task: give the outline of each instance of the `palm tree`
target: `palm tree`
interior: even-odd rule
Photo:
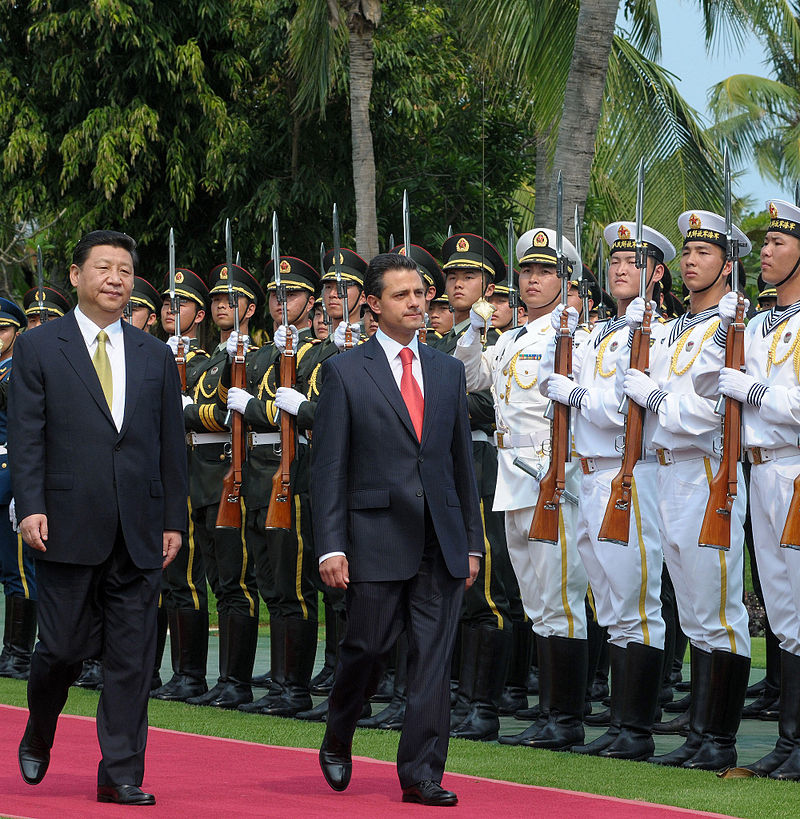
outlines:
[[[291,26],[289,43],[290,57],[297,86],[295,114],[302,117],[316,110],[324,117],[325,104],[334,82],[341,79],[341,55],[346,44],[349,54],[349,82],[351,147],[356,214],[356,250],[368,259],[378,253],[378,238],[375,183],[375,164],[369,114],[374,63],[373,36],[381,18],[381,1],[375,0],[299,0]]]

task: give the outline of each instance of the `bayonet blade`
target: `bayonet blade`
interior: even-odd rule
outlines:
[[[518,289],[514,281],[514,250],[516,243],[516,237],[512,218],[509,218],[507,228],[507,270],[509,293],[509,305],[512,311],[512,328],[517,329],[519,321],[519,294]]]
[[[403,236],[404,248],[406,257],[411,258],[410,218],[410,212],[408,194],[407,190],[404,190],[403,199]]]
[[[175,249],[174,230],[171,226],[169,230],[168,245],[169,280],[169,297],[174,303],[175,297],[176,273],[175,262]]]
[[[47,321],[47,311],[44,305],[44,285],[43,256],[41,246],[37,244],[37,299],[40,316],[40,323]]]
[[[646,255],[643,240],[643,220],[644,198],[644,179],[645,175],[644,164],[644,157],[641,157],[638,168],[636,214],[635,243],[636,264],[640,271],[640,285],[639,296],[644,299],[646,295]]]

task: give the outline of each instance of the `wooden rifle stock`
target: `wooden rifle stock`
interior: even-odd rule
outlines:
[[[182,337],[179,336],[175,359],[179,374],[182,392],[186,392],[186,359],[184,346]]]
[[[624,434],[624,446],[621,467],[611,484],[611,492],[602,523],[598,535],[598,540],[614,542],[628,546],[633,486],[633,469],[641,457],[645,412],[645,408],[633,401],[629,401]],[[642,326],[634,331],[631,352],[631,368],[646,372],[649,366],[652,308],[648,301],[645,311]]]
[[[245,450],[245,433],[243,416],[239,412],[231,411],[231,464],[223,479],[223,484],[216,523],[216,528],[227,528],[238,529],[242,526],[241,501],[242,470]],[[246,380],[244,352],[240,334],[235,357],[231,367],[231,387],[244,389]]]
[[[793,492],[787,519],[780,541],[780,545],[785,548],[800,549],[800,475],[794,479]]]
[[[741,403],[727,396],[725,401],[722,452],[718,470],[710,483],[709,496],[699,537],[699,545],[729,551],[732,507],[737,494],[738,484],[737,467],[741,451]],[[744,298],[740,293],[735,317],[728,329],[726,344],[725,367],[744,370]]]
[[[280,434],[281,450],[280,465],[273,476],[265,528],[269,530],[274,529],[290,530],[292,526],[291,466],[295,458],[296,448],[296,417],[282,410],[280,421]],[[280,372],[280,386],[294,388],[296,379],[296,356],[292,344],[292,335],[289,331],[286,340],[286,345],[281,357]]]
[[[553,402],[553,417],[551,421],[550,460],[547,471],[539,483],[539,492],[529,533],[529,540],[557,543],[559,536],[559,516],[561,497],[565,490],[566,464],[569,458],[571,446],[570,417],[570,406],[558,402]],[[571,378],[572,366],[572,339],[569,329],[566,308],[561,315],[561,324],[556,342],[555,363],[554,372]]]

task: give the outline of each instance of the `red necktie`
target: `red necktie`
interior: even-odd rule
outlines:
[[[399,353],[403,367],[400,388],[401,394],[407,407],[413,425],[419,440],[421,441],[424,410],[424,400],[418,383],[412,372],[412,366],[413,354],[410,348],[404,346]]]

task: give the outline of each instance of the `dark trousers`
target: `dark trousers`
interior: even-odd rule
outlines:
[[[452,577],[447,570],[438,542],[428,537],[418,574],[405,581],[370,582],[351,582],[347,590],[347,625],[341,646],[335,681],[329,700],[328,728],[341,742],[350,743],[364,702],[375,692],[389,652],[404,627],[408,636],[407,709],[398,749],[397,766],[401,787],[407,787],[425,779],[441,782],[449,741],[450,699],[450,667],[465,579]]]
[[[97,731],[102,757],[98,770],[98,785],[142,784],[144,770],[144,756],[147,737],[147,706],[155,654],[156,620],[161,570],[139,570],[130,559],[122,538],[119,534],[111,554],[101,565],[85,566],[37,560],[37,573],[39,588],[39,640],[32,656],[28,695],[31,725],[36,734],[52,747],[58,717],[66,701],[70,685],[79,676],[84,659],[103,656],[104,684],[98,704]]]

